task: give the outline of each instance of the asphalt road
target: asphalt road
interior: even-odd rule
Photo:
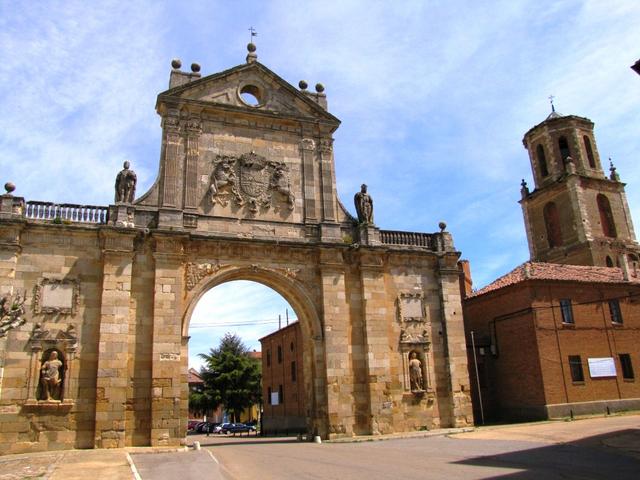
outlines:
[[[556,422],[481,428],[473,432],[443,436],[348,443],[307,443],[294,439],[197,435],[188,437],[188,443],[199,440],[204,450],[187,452],[131,454],[141,480],[193,480],[224,479],[228,480],[311,479],[369,480],[454,479],[591,479],[640,480],[640,415],[631,415],[568,422]]]
[[[357,443],[328,443],[318,444],[264,439],[246,439],[215,437],[206,442],[220,463],[223,475],[230,480],[261,479],[364,479],[368,480],[403,479],[481,479],[494,478],[517,479],[640,479],[640,458],[633,457],[629,452],[607,446],[607,442],[626,436],[632,435],[636,445],[640,445],[640,416],[585,420],[577,422],[562,422],[491,429],[448,437],[419,438]]]

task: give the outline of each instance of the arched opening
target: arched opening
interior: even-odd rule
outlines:
[[[548,244],[550,248],[561,246],[563,242],[560,220],[558,210],[554,202],[550,202],[545,205],[543,212]]]
[[[613,216],[609,200],[604,194],[597,194],[597,202],[603,233],[606,237],[615,238],[617,237],[617,233]]]
[[[560,153],[561,158],[563,162],[565,162],[567,157],[571,156],[570,152],[569,145],[567,140],[566,137],[562,136],[558,139],[558,142]]]
[[[591,143],[587,135],[583,136],[583,140],[590,168],[595,169],[596,167],[595,159],[592,148]]]
[[[232,422],[234,413],[238,421],[253,421],[257,431],[266,434],[293,434],[309,432],[320,423],[315,417],[317,396],[313,380],[316,368],[323,368],[314,361],[316,349],[314,343],[319,329],[313,306],[299,289],[287,284],[292,282],[287,277],[273,278],[273,274],[248,269],[248,273],[239,270],[213,278],[194,293],[184,318],[183,333],[189,341],[184,347],[188,352],[190,373],[199,373],[203,383],[202,393],[215,392],[216,382],[216,363],[211,360],[221,347],[220,340],[235,334],[243,342],[249,357],[258,357],[261,371],[260,402],[240,413],[217,400],[211,407],[208,420],[215,424]],[[189,395],[184,388],[183,395]],[[204,351],[205,357],[199,356]]]
[[[611,257],[607,255],[605,260],[607,268],[608,267],[613,267],[614,265],[614,263]]]
[[[536,151],[538,163],[541,175],[544,177],[548,176],[549,173],[545,154],[543,146],[540,143],[537,147]]]

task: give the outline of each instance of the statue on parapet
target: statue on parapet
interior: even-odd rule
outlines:
[[[373,201],[371,196],[367,192],[367,185],[362,183],[361,187],[361,191],[355,194],[354,201],[358,219],[358,223],[363,224],[373,224]]]
[[[130,169],[130,161],[125,161],[123,165],[124,168],[117,175],[115,183],[115,203],[133,203],[135,196],[135,190],[137,181],[137,177],[134,171]]]

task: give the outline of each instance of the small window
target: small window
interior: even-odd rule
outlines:
[[[590,168],[595,169],[596,167],[595,160],[592,149],[590,139],[586,136],[584,136],[583,139],[588,160]]]
[[[279,345],[277,348],[277,357],[279,365],[281,362],[282,364],[282,357],[283,359],[282,352],[282,347]]]
[[[622,324],[623,322],[619,301],[618,299],[609,300],[609,308],[611,316],[611,320],[613,323]]]
[[[293,352],[294,350],[294,344],[292,341],[290,344],[290,351]]]
[[[630,354],[619,354],[619,359],[622,371],[623,380],[624,379],[630,380],[634,379],[634,374]]]
[[[268,391],[267,400],[268,404],[271,405],[272,392],[271,387],[268,387]]]
[[[543,146],[540,143],[537,147],[536,152],[541,175],[544,177],[548,176],[549,173],[545,154]]]
[[[291,381],[295,383],[297,379],[296,361],[292,361],[291,364]]]
[[[270,350],[271,349],[267,350],[266,361],[267,366],[268,368],[271,364],[271,354]]]
[[[582,369],[581,357],[578,355],[571,355],[567,358],[569,358],[569,364],[571,376],[573,382],[584,382],[583,367]]]
[[[283,386],[281,385],[279,385],[278,394],[279,404],[280,404],[284,403],[283,388]]]
[[[560,299],[560,303],[562,318],[563,323],[572,324],[575,322],[573,317],[571,299]]]
[[[563,159],[563,163],[570,155],[570,151],[568,142],[566,138],[566,137],[563,136],[559,138],[558,143],[562,161]]]

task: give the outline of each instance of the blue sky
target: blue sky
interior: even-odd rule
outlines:
[[[103,205],[113,202],[113,179],[127,158],[138,175],[138,195],[146,191],[156,177],[160,146],[159,118],[154,110],[156,95],[167,88],[171,58],[180,58],[185,66],[198,61],[205,76],[244,62],[250,25],[257,29],[258,60],[295,86],[302,79],[325,84],[330,111],[343,121],[335,136],[335,158],[339,197],[353,213],[352,196],[365,181],[375,201],[375,222],[383,229],[435,232],[439,221],[445,220],[463,257],[470,260],[475,287],[481,287],[529,258],[519,203],[519,183],[523,177],[532,185],[528,156],[521,143],[523,134],[549,114],[548,95],[555,94],[557,111],[589,117],[595,122],[597,146],[602,159],[612,157],[624,182],[636,227],[640,229],[640,77],[628,68],[640,57],[640,3],[636,0],[553,1],[533,0],[439,2],[435,1],[200,1],[178,2],[0,1],[0,160],[2,180],[17,183],[16,194],[34,200]],[[258,310],[252,318],[266,318]]]

